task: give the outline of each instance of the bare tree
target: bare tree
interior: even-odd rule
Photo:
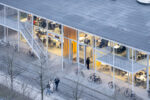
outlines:
[[[17,98],[17,96],[18,96],[16,92],[12,91],[11,91],[6,87],[2,85],[0,85],[0,91],[1,89],[0,93],[0,97],[1,97],[6,100],[15,100],[13,99]]]
[[[33,99],[34,100],[36,100],[37,96],[35,93],[33,96],[32,91],[35,91],[30,87],[27,85],[29,84],[23,83],[22,82],[21,87],[22,93],[20,93],[24,96],[22,97],[26,99],[24,100],[28,99],[27,100]],[[31,97],[31,95],[32,95],[32,96]]]
[[[38,86],[39,88],[40,86],[41,100],[44,100],[44,91],[46,87],[46,83],[48,83],[48,81],[50,78],[51,77],[47,74],[49,69],[48,70],[47,63],[47,58],[45,56],[41,56],[39,61],[39,65],[36,66],[39,66],[39,70],[38,75],[36,79],[34,79],[36,82]]]
[[[17,67],[17,64],[16,66],[15,62],[17,59],[16,50],[12,48],[9,46],[7,50],[7,55],[8,56],[4,57],[4,61],[6,64],[6,75],[9,77],[10,81],[10,86],[12,91],[14,87],[13,82],[14,84],[14,79],[22,73],[23,71],[21,68]]]
[[[73,89],[73,96],[74,100],[80,100],[84,91],[83,90],[80,85],[80,81],[79,78],[80,76],[78,74],[78,78],[75,84],[75,87]]]

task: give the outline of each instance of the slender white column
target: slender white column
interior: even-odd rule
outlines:
[[[49,44],[48,39],[48,21],[46,21],[47,26],[46,24],[47,27],[47,31],[46,42],[46,48],[47,60],[48,58],[48,44],[49,46],[48,42]]]
[[[114,42],[112,48],[113,46],[113,67],[112,65],[113,69],[113,87],[115,87],[115,67],[114,69],[115,63],[115,53],[114,49],[115,51],[114,46]],[[115,88],[112,89],[115,90]]]
[[[95,64],[95,74],[97,70],[96,65],[96,37],[95,35],[94,41],[93,54],[93,64]],[[94,66],[93,65],[93,67],[94,67]]]
[[[127,53],[126,54],[128,59],[130,59],[130,50],[131,49],[127,48]]]
[[[18,17],[18,50],[19,52],[20,42],[20,11],[19,10],[17,11]]]
[[[137,51],[135,49],[135,63],[136,61],[137,56],[136,58],[137,55]]]
[[[4,40],[6,43],[6,27],[4,25]]]
[[[127,72],[128,74],[128,84],[130,82],[129,75],[131,73]]]
[[[32,16],[31,24],[32,30],[32,50],[33,52],[33,47],[34,43],[33,45],[34,41],[33,43],[34,33],[34,29],[33,31],[34,27],[33,25],[34,23],[33,24],[34,18],[32,14]]]
[[[48,67],[49,56],[48,55],[48,20],[46,20],[46,31],[47,29],[46,34],[46,66]],[[34,18],[34,17],[33,16],[33,18]],[[33,20],[34,22],[34,19]],[[34,23],[33,22],[33,24],[34,24]],[[34,36],[34,35],[33,34],[33,36]],[[34,40],[34,37],[33,38]],[[33,45],[34,45],[34,44],[33,43]],[[45,49],[44,48],[44,50],[45,50]],[[45,53],[45,52],[44,51],[44,53]]]
[[[147,53],[147,69],[146,67],[147,71],[147,90],[149,90],[149,55]]]
[[[84,46],[84,64],[86,67],[86,45],[82,45]]]
[[[69,63],[71,60],[71,40],[69,39],[68,38],[69,42]]]
[[[134,90],[134,71],[133,73],[134,69],[134,62],[133,64],[134,61],[133,56],[134,58],[133,53],[133,47],[132,50],[132,93]]]
[[[62,62],[62,72],[64,70],[64,66],[63,55],[63,44],[64,40],[63,42],[64,38],[64,33],[63,24],[61,27],[62,38],[61,36],[61,50]]]
[[[6,6],[4,6],[4,24],[5,26],[6,24]],[[4,40],[6,43],[6,27],[4,26]]]
[[[79,31],[77,31],[77,59],[78,69],[78,73],[80,69],[80,68],[79,55]]]
[[[10,41],[8,39],[8,29],[9,28],[5,27],[6,33],[5,32],[6,36],[6,41]]]
[[[8,33],[8,28],[6,26],[6,39],[7,39],[9,32]]]

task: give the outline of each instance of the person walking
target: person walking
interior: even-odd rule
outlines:
[[[47,88],[46,95],[49,94],[50,96],[50,84],[48,83],[46,87]]]
[[[53,94],[54,88],[54,86],[52,81],[50,84],[50,90]]]
[[[58,87],[60,80],[59,78],[55,78],[55,84],[56,88],[55,86],[56,90],[57,91],[58,91]]]
[[[90,62],[89,56],[86,60],[87,69],[89,70],[89,66]]]

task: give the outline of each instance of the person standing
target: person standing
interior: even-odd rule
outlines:
[[[50,90],[53,94],[54,88],[54,86],[52,81],[50,84]]]
[[[90,62],[89,56],[86,60],[87,69],[89,70],[89,66]]]
[[[47,88],[46,95],[49,94],[50,96],[50,84],[48,83],[46,87]]]
[[[55,78],[55,80],[56,92],[58,89],[58,87],[60,80],[59,78]]]

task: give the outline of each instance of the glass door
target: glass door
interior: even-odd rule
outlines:
[[[70,61],[75,63],[77,60],[77,42],[72,40],[70,40]]]
[[[86,55],[85,59],[86,57],[85,61],[88,57],[90,60],[90,65],[89,65],[91,69],[93,66],[93,51],[92,47],[88,46],[85,46],[86,50],[85,49]]]
[[[85,45],[80,44],[79,47],[79,60],[80,64],[86,65],[85,64],[86,58],[85,60],[86,56],[85,54],[86,48],[85,50]]]

